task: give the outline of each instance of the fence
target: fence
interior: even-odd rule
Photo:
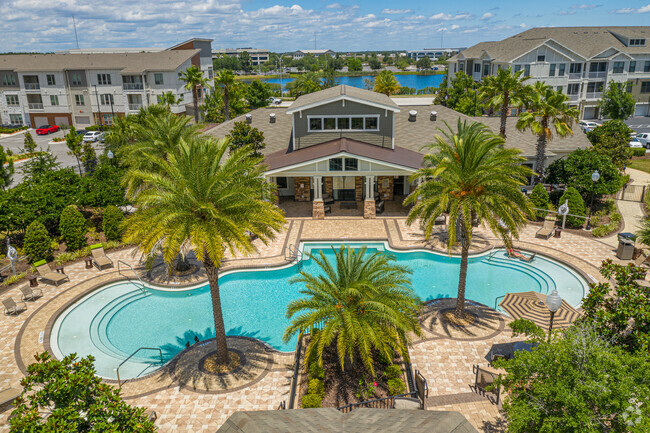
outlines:
[[[616,194],[616,198],[620,200],[628,201],[643,202],[645,195],[646,189],[645,185],[626,185]]]

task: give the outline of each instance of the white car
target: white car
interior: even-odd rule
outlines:
[[[93,142],[97,141],[102,133],[101,131],[88,131],[83,137],[83,141],[86,142]]]
[[[650,148],[650,133],[640,133],[635,136],[635,139],[643,144],[646,148]]]
[[[635,138],[635,139],[629,142],[629,147],[632,148],[645,148],[646,146]]]
[[[586,133],[593,130],[601,125],[595,122],[583,120],[580,120],[578,123],[583,132]]]

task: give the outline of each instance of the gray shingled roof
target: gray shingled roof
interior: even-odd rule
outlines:
[[[0,56],[0,70],[13,70],[19,72],[44,71],[80,70],[93,69],[120,69],[121,74],[139,74],[149,71],[173,71],[201,50],[180,50],[140,53],[113,53],[91,54],[58,54],[6,55]]]
[[[553,40],[573,51],[584,58],[589,59],[612,47],[622,52],[631,54],[650,53],[650,47],[626,47],[613,33],[632,38],[642,38],[647,39],[650,46],[650,26],[613,26],[611,27],[552,27],[534,28],[497,42],[482,42],[462,51],[462,56],[466,58],[480,58],[484,51],[488,53],[490,57],[498,61],[509,62],[549,40]],[[459,55],[455,55],[451,60],[457,60]]]
[[[304,95],[297,98],[288,109],[288,112],[293,112],[303,107],[310,106],[314,104],[327,103],[338,98],[346,96],[355,99],[364,100],[374,104],[377,104],[395,111],[400,109],[398,105],[390,98],[386,95],[376,92],[345,85],[339,85],[324,90]]]
[[[264,411],[250,411],[236,412],[220,427],[217,433],[305,433],[309,432],[330,433],[406,432],[413,433],[478,433],[460,412],[442,411],[391,409],[374,409],[360,408],[346,414],[332,408],[323,409],[307,409]]]

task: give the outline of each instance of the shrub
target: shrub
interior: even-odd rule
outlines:
[[[69,251],[63,252],[59,254],[55,257],[54,262],[58,265],[63,264],[67,262],[72,262],[91,255],[91,249],[89,245],[76,251]],[[109,241],[103,244],[104,249],[107,250],[123,246],[122,242],[114,241]]]
[[[44,225],[38,221],[34,221],[26,228],[24,243],[24,252],[30,259],[31,263],[41,260],[51,260],[52,256],[52,251],[51,247],[52,241]]]
[[[108,240],[120,240],[122,235],[122,231],[120,226],[123,220],[124,220],[124,216],[121,210],[115,206],[109,206],[104,210],[103,219],[103,230],[105,235]]]
[[[315,362],[310,365],[309,369],[309,373],[308,375],[310,379],[323,379],[324,377],[324,371],[323,367],[322,367]]]
[[[0,285],[5,287],[10,285],[16,282],[21,280],[27,276],[27,272],[23,272],[15,275],[11,275],[4,280]]]
[[[397,378],[394,378],[387,381],[389,395],[397,395],[405,393],[406,387],[404,383],[401,379]]]
[[[324,395],[324,383],[322,380],[318,379],[311,379],[308,383],[308,394],[313,394],[318,395],[322,398]]]
[[[322,398],[320,395],[312,394],[307,394],[303,396],[301,403],[301,407],[304,408],[321,408],[322,406]]]
[[[391,365],[386,368],[384,373],[389,379],[400,378],[402,374],[402,372],[399,366],[395,365]]]
[[[62,237],[66,245],[68,251],[75,251],[87,245],[85,234],[86,233],[85,220],[82,214],[73,206],[68,206],[61,212],[59,227]]]
[[[545,187],[539,182],[533,189],[530,195],[530,199],[536,208],[543,209],[549,209],[550,200],[549,195]],[[537,218],[540,219],[544,218],[548,212],[538,210],[536,213]]]
[[[390,356],[386,355],[382,352],[379,352],[378,359],[380,363],[381,364],[387,366],[392,365],[392,360]]]
[[[644,148],[632,148],[632,156],[641,157],[645,156],[646,152],[646,149]]]
[[[35,152],[37,146],[30,132],[26,132],[24,135],[24,151],[28,153],[32,153]]]
[[[561,205],[568,200],[569,214],[581,216],[586,216],[586,211],[585,204],[583,199],[576,189],[572,187],[568,187],[562,196],[559,201]],[[574,216],[567,215],[566,222],[569,227],[578,228],[582,227],[585,221],[584,218],[581,218]]]

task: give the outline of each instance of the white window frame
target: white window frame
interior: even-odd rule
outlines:
[[[111,101],[112,102],[114,106],[114,99],[112,94],[108,93],[104,94],[100,94],[100,105],[111,105]]]
[[[380,115],[375,115],[307,115],[307,127],[309,133],[332,132],[376,132],[380,131]],[[336,119],[336,128],[332,129],[311,130],[311,119],[320,118],[324,127],[324,119],[331,118]],[[351,129],[352,122],[352,118],[363,118],[363,129]],[[366,118],[375,118],[378,126],[374,129],[365,129]],[[348,118],[349,129],[342,129],[338,128],[338,118]]]
[[[77,94],[75,96],[75,105],[78,106],[85,106],[85,100],[84,95],[78,94]]]
[[[155,85],[164,85],[164,74],[162,73],[154,73],[154,81]],[[160,82],[158,82],[158,76],[160,76]]]
[[[80,86],[83,85],[83,81],[82,78],[81,73],[80,73],[75,72],[71,73],[71,81],[72,85],[76,86]]]
[[[46,79],[48,86],[55,86],[56,84],[56,78],[54,74],[46,74]]]
[[[18,94],[8,94],[4,96],[6,101],[7,106],[14,107],[20,106],[20,99]],[[15,103],[12,102],[15,97]],[[9,100],[11,99],[12,101]]]
[[[112,81],[111,76],[110,74],[97,74],[97,78],[99,86],[100,85],[112,85]]]
[[[53,106],[59,106],[59,100],[58,95],[50,95],[50,105]]]
[[[15,125],[21,124],[20,125],[24,124],[24,122],[22,114],[18,113],[11,113],[9,114],[10,124]],[[12,119],[15,119],[19,121],[14,122],[14,120]]]

